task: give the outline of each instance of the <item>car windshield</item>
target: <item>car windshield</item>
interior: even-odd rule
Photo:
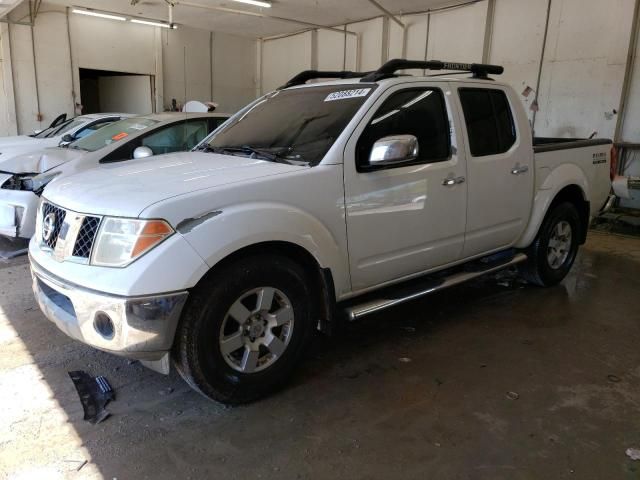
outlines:
[[[345,84],[291,89],[276,91],[263,97],[237,114],[203,143],[198,149],[227,154],[247,156],[286,163],[306,165],[314,165],[318,164],[374,89],[376,85],[351,85]]]
[[[83,120],[75,119],[69,119],[61,124],[54,127],[49,127],[38,133],[32,136],[35,138],[50,138],[55,136],[62,135],[66,132],[78,126],[83,123]]]
[[[137,118],[129,118],[115,122],[100,129],[91,135],[82,138],[71,143],[68,148],[83,150],[92,152],[116,142],[124,139],[131,135],[135,134],[142,130],[146,129],[153,125],[158,123],[158,120],[141,117]]]

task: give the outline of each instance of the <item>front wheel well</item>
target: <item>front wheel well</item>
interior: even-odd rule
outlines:
[[[325,333],[330,333],[332,328],[336,301],[334,283],[330,268],[322,268],[314,256],[304,248],[293,243],[282,241],[268,241],[246,246],[230,254],[215,264],[198,283],[235,263],[241,259],[251,256],[281,255],[290,259],[302,266],[307,273],[309,280],[312,284],[312,291],[317,292],[312,299],[314,306],[314,313],[317,318],[319,330]]]
[[[580,186],[574,184],[566,186],[557,193],[552,202],[548,210],[547,214],[552,211],[554,207],[564,202],[572,203],[577,209],[580,221],[579,243],[584,244],[586,240],[589,225],[590,209],[590,202],[586,198],[584,192]]]

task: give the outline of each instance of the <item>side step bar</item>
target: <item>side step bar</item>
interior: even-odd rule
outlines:
[[[444,277],[427,279],[422,281],[416,280],[402,288],[390,291],[384,298],[374,299],[361,304],[351,306],[346,308],[349,321],[355,321],[366,315],[416,299],[465,282],[477,277],[490,273],[504,269],[510,266],[518,264],[527,260],[527,256],[522,253],[517,253],[512,258],[505,262],[496,263],[490,264],[483,268],[471,271],[461,271]]]

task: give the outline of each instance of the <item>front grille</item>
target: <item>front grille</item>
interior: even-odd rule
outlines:
[[[101,217],[86,215],[66,210],[44,200],[41,210],[41,217],[39,217],[41,237],[41,246],[55,251],[55,255],[58,260],[68,260],[86,264],[91,255],[92,248],[96,238],[101,222]]]
[[[82,224],[77,236],[72,255],[75,257],[85,258],[89,258],[91,253],[92,248],[100,223],[100,217],[87,216],[83,220]]]
[[[44,244],[48,246],[49,248],[54,249],[58,239],[58,237],[66,215],[66,211],[47,202],[44,202],[42,209],[42,216],[43,220],[47,218],[48,215],[53,213],[55,219],[54,223],[54,227],[51,233],[46,240],[43,235],[42,240]]]

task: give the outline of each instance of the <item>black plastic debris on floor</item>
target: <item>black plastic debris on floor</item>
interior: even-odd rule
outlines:
[[[115,400],[115,393],[105,377],[103,376],[94,377],[83,371],[73,371],[68,373],[75,386],[80,398],[84,412],[84,420],[94,424],[100,423],[111,415],[105,408],[110,401]]]

